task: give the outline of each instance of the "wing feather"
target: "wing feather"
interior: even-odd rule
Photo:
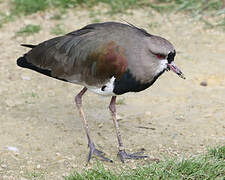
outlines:
[[[100,28],[99,25],[89,25],[81,29],[62,36],[51,39],[39,44],[32,49],[26,54],[26,58],[28,62],[40,68],[44,69],[51,70],[51,75],[58,78],[65,79],[71,82],[84,83],[90,85],[94,85],[101,84],[105,82],[113,76],[119,78],[126,70],[127,65],[127,61],[124,48],[121,46],[117,40],[113,39],[112,32],[110,36],[107,30],[104,30],[104,28]]]

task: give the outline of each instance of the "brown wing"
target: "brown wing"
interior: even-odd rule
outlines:
[[[67,80],[71,82],[82,83],[89,85],[100,85],[106,81],[113,76],[119,79],[126,70],[127,66],[127,61],[124,48],[117,42],[107,35],[107,31],[104,32],[103,30],[90,25],[81,29],[68,34],[64,36],[54,38],[46,41],[40,44],[28,52],[26,56],[27,61],[37,67],[44,69],[50,70],[52,76],[58,78]]]

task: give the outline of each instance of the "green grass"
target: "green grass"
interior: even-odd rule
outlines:
[[[44,0],[12,0],[12,5],[13,5],[12,9],[12,13],[15,14],[24,14],[26,15],[34,13],[39,11],[43,11],[48,8],[49,4],[48,1]]]
[[[184,11],[201,20],[205,23],[207,27],[221,27],[225,29],[224,17],[223,16],[225,13],[225,2],[221,0],[10,0],[11,8],[11,16],[27,15],[41,11],[43,11],[50,8],[59,9],[63,10],[64,12],[69,8],[73,8],[78,6],[86,8],[90,8],[101,3],[107,4],[110,8],[108,12],[109,14],[122,13],[126,13],[128,9],[133,9],[138,8],[149,7],[161,13],[176,12]],[[203,17],[204,15],[209,16],[217,16],[222,17],[216,22],[210,23],[207,19]],[[93,22],[100,22],[98,17],[92,19]],[[61,15],[59,14],[52,18],[55,19],[60,19]],[[0,19],[0,28],[2,23]],[[91,12],[91,17],[93,14]]]
[[[179,159],[167,159],[158,163],[154,163],[143,165],[145,166],[140,166],[135,169],[124,168],[119,170],[108,170],[104,168],[103,164],[98,163],[96,167],[88,170],[84,170],[80,173],[76,172],[73,173],[69,176],[64,179],[67,180],[119,180],[155,180],[159,179],[166,180],[170,179],[174,180],[178,179],[197,180],[215,180],[213,179],[221,180],[225,180],[225,146],[209,149],[207,154],[201,155],[187,159],[177,160]]]
[[[224,8],[224,4],[222,0],[156,0],[154,1],[146,0],[93,0],[12,0],[11,4],[12,6],[12,12],[19,14],[24,14],[26,15],[45,10],[50,7],[71,8],[78,6],[78,5],[83,6],[92,7],[100,3],[104,3],[109,5],[111,9],[111,13],[125,12],[127,9],[141,7],[151,7],[156,10],[162,12],[169,10],[175,10],[180,11],[182,10],[189,11],[195,14],[201,13],[205,11],[220,11]]]
[[[30,171],[27,171],[24,176],[26,178],[30,180],[44,180],[44,175],[45,173],[40,171],[34,170]]]
[[[62,15],[58,13],[55,14],[50,18],[54,20],[58,20],[62,19]]]
[[[41,29],[42,28],[38,25],[35,25],[29,24],[27,25],[19,30],[19,31],[16,32],[16,35],[32,35],[39,32]]]
[[[225,146],[221,146],[223,147],[209,149],[208,152],[208,156],[213,157],[219,159],[221,159],[225,161]]]
[[[14,18],[12,15],[8,15],[3,12],[0,12],[0,28],[6,23],[11,21],[15,19]]]
[[[66,33],[64,27],[63,29],[63,25],[62,24],[58,24],[51,30],[51,34],[58,35],[62,35]]]

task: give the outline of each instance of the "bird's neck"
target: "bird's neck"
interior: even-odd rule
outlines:
[[[139,92],[144,90],[151,86],[158,78],[161,74],[163,74],[165,70],[164,70],[160,72],[155,76],[148,82],[142,82],[136,79],[129,70],[127,70],[120,79],[115,79],[113,92],[118,95],[120,95],[129,92]]]

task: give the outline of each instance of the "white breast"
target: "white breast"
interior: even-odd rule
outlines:
[[[101,87],[103,88],[98,88],[91,86],[86,86],[88,89],[89,90],[97,94],[105,96],[114,96],[117,94],[113,93],[114,85],[115,77],[112,77],[106,84]]]

